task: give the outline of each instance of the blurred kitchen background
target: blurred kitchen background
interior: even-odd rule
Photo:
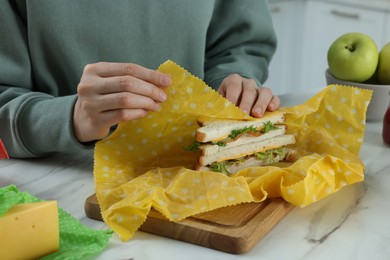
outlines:
[[[361,32],[371,36],[378,45],[378,49],[382,48],[385,43],[390,42],[390,0],[269,0],[270,9],[278,39],[278,49],[270,65],[269,79],[264,84],[272,89],[276,95],[304,90],[322,88],[326,86],[325,73],[327,66],[327,51],[332,42],[341,35],[348,32]]]

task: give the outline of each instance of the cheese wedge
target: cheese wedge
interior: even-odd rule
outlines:
[[[41,202],[26,204],[20,204],[16,205],[6,212],[0,219],[0,259],[35,259],[57,251],[59,250],[59,226],[57,202],[55,201],[44,201],[46,202]]]

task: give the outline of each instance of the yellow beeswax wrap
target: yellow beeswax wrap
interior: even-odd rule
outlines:
[[[219,173],[190,170],[198,160],[198,154],[182,149],[194,141],[198,118],[205,117],[245,119],[252,119],[200,80],[173,62],[168,60],[159,67],[159,71],[170,74],[172,78],[172,85],[166,89],[168,97],[159,111],[151,112],[144,118],[119,124],[117,129],[112,135],[96,144],[94,159],[94,173],[96,193],[104,220],[120,237],[124,241],[128,240],[146,219],[149,212],[152,207],[160,212],[171,221],[179,221],[189,216],[219,208],[245,202],[259,202],[271,197],[281,197],[297,206],[304,207],[337,191],[344,186],[364,180],[364,166],[358,156],[364,133],[366,108],[371,97],[371,91],[343,86],[329,86],[303,104],[293,107],[280,109],[286,113],[286,121],[288,132],[295,135],[298,143],[294,146],[300,157],[295,163],[280,163],[273,166],[248,168],[230,176]]]

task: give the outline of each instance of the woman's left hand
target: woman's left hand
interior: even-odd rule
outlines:
[[[271,90],[267,87],[259,87],[254,79],[250,79],[244,78],[237,74],[232,74],[224,79],[219,87],[218,92],[227,99],[236,105],[245,112],[250,115],[254,117],[261,117],[265,111],[274,111],[278,109],[280,105],[280,100],[277,96],[273,95]]]

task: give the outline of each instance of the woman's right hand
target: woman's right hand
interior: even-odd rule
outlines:
[[[76,138],[81,142],[87,142],[102,139],[108,135],[111,127],[121,122],[144,117],[148,111],[155,111],[159,108],[159,104],[165,101],[167,97],[163,89],[171,84],[171,79],[169,75],[134,64],[128,63],[114,63],[101,62],[93,64],[89,64],[85,67],[77,90],[78,94],[78,98],[75,104],[73,116],[73,127]]]

